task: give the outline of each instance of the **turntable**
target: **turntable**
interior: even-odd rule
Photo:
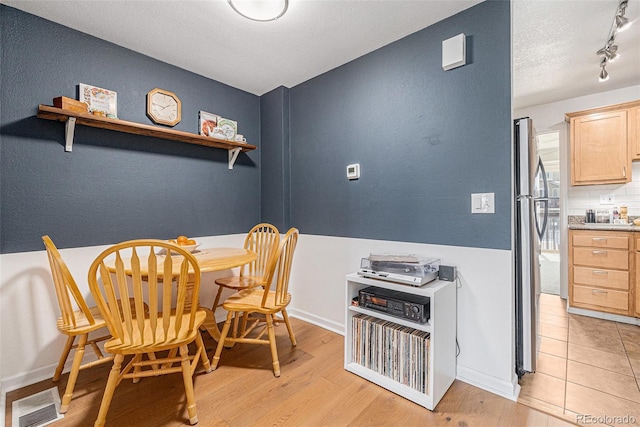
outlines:
[[[365,277],[390,281],[415,286],[421,286],[437,278],[439,269],[440,259],[427,258],[413,255],[371,254],[366,258],[362,258],[360,268],[358,274]]]

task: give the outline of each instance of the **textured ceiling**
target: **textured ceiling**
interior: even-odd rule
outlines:
[[[288,13],[276,22],[260,23],[247,20],[234,13],[225,0],[116,0],[0,0],[4,4],[20,9],[246,91],[260,95],[280,86],[292,87],[472,6],[483,0],[291,0]],[[640,84],[640,22],[617,37],[622,57],[607,68],[612,78],[606,83],[598,83],[599,61],[595,53],[606,41],[618,0],[516,0],[512,2],[513,48],[513,79],[514,107],[518,108]],[[626,16],[638,21],[640,0],[630,0]]]
[[[106,1],[102,0],[1,0],[5,4],[45,18],[243,90],[260,95],[282,85],[292,87],[472,6],[482,0],[411,1],[395,0],[353,1],[315,0],[291,0],[288,12],[276,22],[254,22],[241,17],[223,0],[183,0],[179,1],[131,0]]]
[[[604,46],[610,31],[619,0],[517,0],[512,3],[512,34],[514,108],[518,108],[552,102],[640,84],[640,0],[630,0],[626,12],[626,17],[635,22],[628,30],[617,34],[615,42],[619,47],[620,58],[606,67],[611,77],[607,82],[598,82],[600,59],[595,53]]]

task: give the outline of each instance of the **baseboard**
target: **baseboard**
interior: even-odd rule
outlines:
[[[587,309],[578,308],[574,307],[568,307],[567,309],[568,313],[586,316],[606,320],[613,321],[621,323],[625,323],[640,326],[640,319],[632,317],[622,315],[600,312]]]
[[[513,401],[517,401],[519,390],[519,386],[515,374],[513,379],[511,382],[502,380],[463,366],[457,365],[457,375],[456,379],[503,397]]]
[[[3,380],[0,386],[4,394],[48,379],[52,379],[53,374],[57,365],[57,364],[44,367],[19,375]],[[72,363],[68,363],[65,367],[64,372],[69,372]],[[87,356],[86,361],[90,360]]]
[[[317,316],[302,310],[298,310],[291,308],[293,309],[287,309],[288,316],[294,317],[309,323],[315,325],[333,332],[344,336],[344,325],[340,323],[335,322],[322,317]]]

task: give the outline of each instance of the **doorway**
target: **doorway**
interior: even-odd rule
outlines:
[[[560,168],[560,135],[558,131],[537,134],[538,144],[538,151],[546,172],[549,193],[548,214],[546,228],[540,243],[541,252],[540,257],[541,293],[556,295],[560,295],[560,285],[561,281],[560,270],[560,181],[561,177]]]

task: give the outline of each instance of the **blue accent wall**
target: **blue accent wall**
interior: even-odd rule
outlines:
[[[0,253],[42,250],[41,236],[48,233],[61,248],[105,244],[141,237],[169,238],[181,234],[196,236],[243,233],[260,221],[271,222],[284,231],[292,225],[307,234],[350,237],[501,249],[511,248],[511,141],[510,2],[488,0],[445,20],[290,89],[281,87],[259,97],[0,4],[1,67],[0,71]],[[200,109],[239,121],[239,130],[258,150],[240,156],[233,171],[227,169],[227,151],[159,139],[77,126],[73,153],[64,152],[64,124],[35,118],[38,103],[50,105],[54,96],[76,97],[79,82],[117,90],[120,119],[151,124],[145,113],[147,92],[156,86],[175,92],[182,100],[182,120],[174,129],[197,133]],[[441,42],[460,33],[466,33],[468,65],[445,72],[441,66]],[[471,193],[495,192],[496,214],[471,215]],[[352,162],[361,164],[361,178],[353,182],[346,179],[346,166]]]
[[[291,224],[307,234],[339,236],[499,249],[511,249],[511,142],[510,3],[502,1],[486,1],[458,14],[290,89],[291,175]],[[467,65],[445,72],[441,65],[441,41],[465,32],[467,47]],[[471,193],[495,192],[495,214],[471,214]],[[346,165],[360,162],[361,178],[354,182],[346,179]]]
[[[0,35],[2,42],[0,78],[0,253],[43,250],[41,236],[48,233],[59,247],[74,247],[112,243],[133,238],[170,238],[178,235],[201,236],[244,233],[261,220],[260,161],[259,150],[240,155],[233,171],[227,169],[227,151],[154,138],[77,126],[73,153],[64,152],[64,124],[35,118],[38,104],[52,105],[52,99],[58,96],[77,98],[77,84],[84,83],[114,90],[118,95],[118,116],[123,120],[153,124],[146,115],[146,93],[157,86],[175,92],[182,101],[182,121],[173,128],[197,134],[199,110],[218,114],[238,121],[239,131],[254,145],[260,145],[260,98],[256,96],[65,27],[0,4]]]
[[[290,227],[290,145],[289,120],[290,116],[289,105],[289,89],[282,86],[268,93],[261,96],[261,163],[269,166],[261,168],[262,210],[262,220],[274,225],[280,230],[284,232]]]

